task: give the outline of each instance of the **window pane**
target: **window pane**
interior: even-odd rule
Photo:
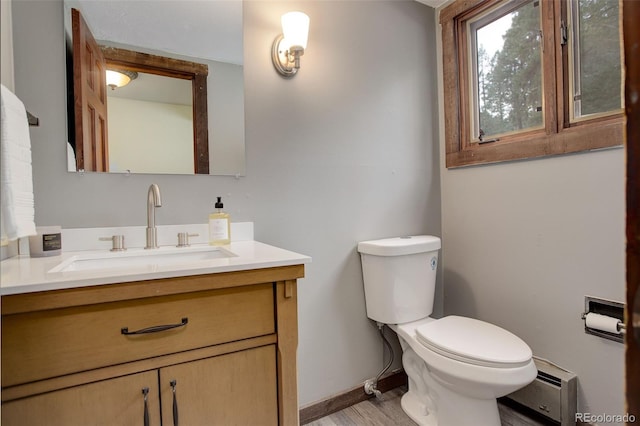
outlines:
[[[537,1],[520,1],[518,7],[513,9],[513,2],[508,3],[506,7],[492,11],[470,24],[472,41],[471,45],[475,47],[474,87],[475,123],[475,136],[481,135],[480,140],[496,135],[534,128],[543,127],[542,60],[540,29],[540,13]]]
[[[619,19],[619,0],[577,0],[572,2],[574,25],[575,30],[573,51],[575,104],[574,117],[613,111],[622,108],[621,81],[621,69]]]

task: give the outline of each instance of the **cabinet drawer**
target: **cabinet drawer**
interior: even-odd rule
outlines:
[[[5,387],[126,362],[138,360],[268,334],[275,333],[273,287],[271,283],[265,284],[109,303],[2,316],[2,347],[12,349],[2,351],[2,386]],[[173,329],[141,335],[122,335],[122,327],[132,331],[160,325],[179,324],[183,318],[189,319],[187,324]]]

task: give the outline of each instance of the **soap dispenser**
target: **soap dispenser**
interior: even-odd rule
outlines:
[[[209,245],[224,245],[230,243],[230,215],[222,211],[224,206],[222,202],[221,197],[217,197],[217,200],[215,204],[216,212],[209,215]]]

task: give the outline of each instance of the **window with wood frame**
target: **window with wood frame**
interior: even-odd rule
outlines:
[[[446,167],[454,167],[555,155],[620,146],[623,142],[623,84],[621,60],[621,39],[619,27],[621,10],[618,0],[458,0],[440,12],[443,54]]]

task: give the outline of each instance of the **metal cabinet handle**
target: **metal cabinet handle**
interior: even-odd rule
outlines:
[[[150,388],[146,387],[142,389],[142,393],[144,397],[144,405],[143,422],[144,426],[149,426],[149,420],[148,401],[148,397],[149,389]]]
[[[176,386],[177,382],[175,379],[170,382],[171,388],[172,386],[173,400],[173,425],[175,426],[179,426],[178,411],[178,406],[176,394]]]
[[[176,324],[158,325],[134,331],[129,331],[127,326],[121,329],[121,334],[126,335],[136,335],[154,333],[168,330],[184,326],[188,323],[188,318],[182,318],[181,322]]]

